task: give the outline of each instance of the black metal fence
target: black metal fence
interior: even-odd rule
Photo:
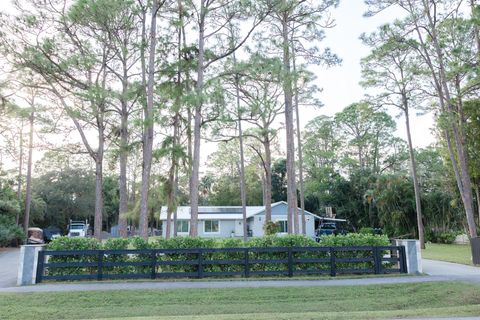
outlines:
[[[332,276],[339,274],[372,274],[407,273],[405,250],[404,246],[358,246],[356,247],[313,247],[219,248],[165,249],[114,250],[92,250],[40,251],[38,257],[36,283],[48,280],[89,280],[120,279],[195,278],[237,276],[243,277],[258,276],[276,276],[315,275],[324,274]]]

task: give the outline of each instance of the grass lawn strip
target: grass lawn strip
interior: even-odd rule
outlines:
[[[426,243],[426,249],[422,251],[422,257],[426,259],[437,260],[456,263],[468,265],[472,266],[471,254],[471,250],[470,245],[446,244],[442,244]]]
[[[443,282],[441,283],[424,283],[358,286],[326,287],[240,288],[213,289],[141,290],[126,290],[83,292],[40,293],[18,294],[0,294],[0,315],[6,319],[26,319],[35,314],[35,320],[48,319],[62,319],[143,318],[176,319],[172,316],[182,316],[186,319],[196,316],[200,319],[228,317],[232,319],[314,319],[327,312],[334,320],[346,314],[364,313],[366,317],[387,317],[402,316],[409,312],[413,315],[451,315],[461,313],[467,315],[480,315],[480,286],[456,282]]]
[[[431,308],[408,310],[371,311],[351,312],[326,312],[322,311],[312,312],[276,313],[235,314],[219,314],[215,315],[215,320],[283,320],[298,319],[302,320],[317,319],[379,319],[407,317],[436,316],[452,316],[459,317],[478,316],[480,313],[480,305],[472,305],[468,306],[439,308]],[[165,316],[143,317],[123,318],[125,317],[96,319],[95,320],[160,320],[185,320],[189,319],[196,320],[208,320],[212,319],[212,315],[202,315],[198,316],[192,315],[186,316]]]

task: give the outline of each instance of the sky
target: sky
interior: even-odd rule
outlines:
[[[318,115],[333,115],[352,103],[361,101],[367,91],[359,85],[361,78],[360,60],[369,54],[369,48],[363,45],[359,37],[362,32],[369,33],[375,31],[379,26],[402,16],[401,9],[389,9],[376,16],[369,18],[362,17],[367,8],[361,0],[342,0],[338,8],[334,10],[332,15],[336,22],[336,26],[326,31],[326,39],[322,42],[322,46],[329,47],[343,60],[341,65],[327,69],[316,67],[311,69],[317,76],[316,84],[324,91],[318,96],[325,106],[317,110],[303,110],[300,116],[302,125],[306,125],[308,121]],[[424,147],[433,143],[435,139],[431,132],[433,121],[431,115],[418,116],[413,113],[411,121],[413,142],[416,147]],[[392,110],[391,115],[397,122],[397,130],[396,135],[406,140],[404,118],[397,118],[398,112]]]

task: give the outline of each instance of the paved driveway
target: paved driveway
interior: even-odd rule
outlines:
[[[443,277],[447,278],[451,280],[455,280],[473,282],[480,283],[480,267],[476,267],[453,263],[434,260],[422,259],[423,268],[423,272],[428,274],[432,276]]]
[[[16,285],[19,257],[20,249],[16,248],[10,248],[6,249],[0,249],[0,288],[12,287]]]

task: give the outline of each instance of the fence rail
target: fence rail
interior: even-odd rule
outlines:
[[[280,247],[258,248],[213,248],[114,250],[84,250],[40,251],[38,257],[36,283],[49,280],[85,280],[126,279],[186,278],[191,277],[198,278],[228,276],[272,276],[281,275],[285,276],[327,274],[334,276],[338,274],[372,274],[407,273],[405,250],[404,246],[353,246],[351,247]]]

